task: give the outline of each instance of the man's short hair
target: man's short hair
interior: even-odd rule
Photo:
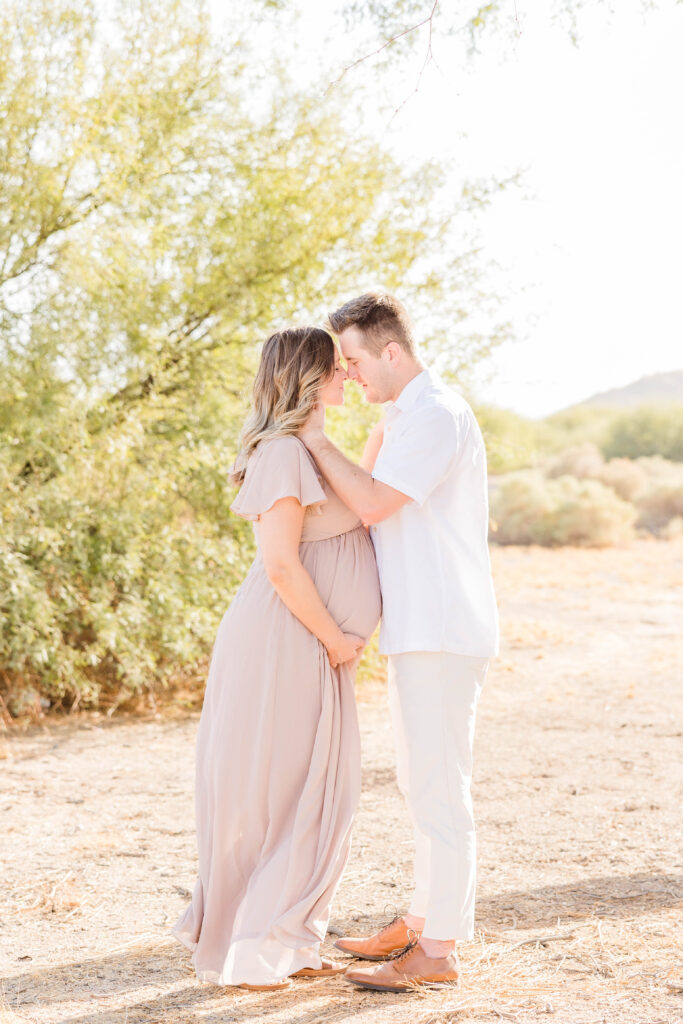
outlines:
[[[356,326],[364,335],[364,347],[377,358],[389,342],[393,341],[399,344],[413,359],[417,358],[416,345],[411,322],[407,312],[399,300],[388,293],[376,292],[369,292],[347,302],[328,316],[328,322],[333,332],[338,335],[349,326]]]

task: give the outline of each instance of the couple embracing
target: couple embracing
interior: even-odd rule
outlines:
[[[407,312],[394,296],[372,292],[348,302],[328,317],[342,354],[327,331],[306,327],[280,331],[266,340],[254,386],[253,410],[243,429],[233,480],[241,486],[231,510],[254,523],[259,552],[220,625],[211,662],[197,740],[196,801],[199,874],[191,904],[173,931],[190,949],[199,980],[258,989],[284,989],[294,978],[342,975],[357,986],[394,992],[458,981],[456,941],[472,937],[475,889],[475,832],[470,792],[475,714],[489,659],[497,650],[497,618],[487,545],[486,457],[482,437],[469,405],[421,363]],[[360,748],[353,682],[361,651],[382,615],[379,650],[388,656],[389,698],[396,750],[398,783],[408,805],[415,833],[415,885],[409,910],[372,936],[340,938],[337,947],[372,966],[320,958],[331,902],[345,865],[360,791]],[[346,378],[359,382],[369,403],[390,403],[384,420],[371,432],[359,466],[346,458],[324,434],[324,407],[342,405]]]

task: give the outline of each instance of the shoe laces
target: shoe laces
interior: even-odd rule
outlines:
[[[417,933],[411,929],[408,930],[409,940],[405,947],[390,954],[387,958],[389,960],[398,962],[403,960],[414,950],[418,943],[419,937]]]
[[[380,930],[377,934],[380,935],[384,933],[394,926],[398,922],[402,920],[402,915],[397,915],[383,927]]]

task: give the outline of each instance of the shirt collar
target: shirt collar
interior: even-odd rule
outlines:
[[[403,412],[408,411],[414,404],[418,396],[431,381],[431,375],[429,370],[425,369],[406,384],[393,404],[391,408]]]

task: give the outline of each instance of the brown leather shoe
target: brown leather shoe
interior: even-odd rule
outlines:
[[[419,934],[412,929],[408,929],[402,917],[396,917],[379,931],[368,938],[352,937],[341,938],[334,943],[336,948],[362,959],[377,961],[385,959],[395,953],[403,950],[419,938]]]
[[[327,977],[344,973],[348,963],[343,963],[325,958],[321,958],[321,968],[303,968],[293,973],[290,977],[295,978],[303,977],[304,978],[312,978]]]
[[[345,979],[361,987],[379,991],[402,992],[412,991],[417,987],[439,988],[456,985],[459,977],[458,962],[455,953],[443,958],[428,958],[418,943],[409,948],[402,954],[376,967],[351,969],[346,972]]]

